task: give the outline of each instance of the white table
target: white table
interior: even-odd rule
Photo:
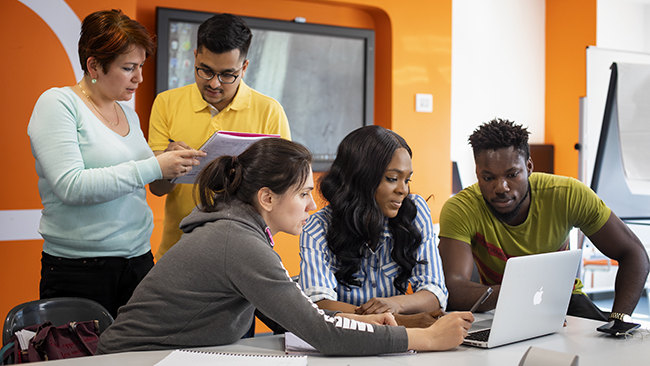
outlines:
[[[603,365],[646,364],[650,358],[650,335],[646,335],[646,339],[642,339],[639,333],[634,337],[626,339],[610,337],[602,333],[596,332],[595,328],[604,323],[580,318],[568,317],[568,326],[557,333],[488,350],[473,347],[461,346],[447,352],[424,352],[412,355],[371,357],[341,357],[309,356],[308,365],[357,365],[361,366],[406,365],[452,365],[456,366],[471,365],[517,365],[527,349],[532,346],[578,355],[580,366]],[[148,351],[146,352],[129,352],[117,354],[105,355],[82,358],[48,361],[47,365],[55,366],[68,365],[88,365],[99,366],[110,365],[129,366],[154,365],[172,351]],[[280,355],[284,354],[284,336],[259,336],[254,338],[244,339],[232,345],[202,348],[203,351],[257,354],[271,354]]]

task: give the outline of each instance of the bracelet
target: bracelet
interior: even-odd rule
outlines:
[[[631,322],[631,316],[627,314],[618,312],[611,312],[608,320],[619,320],[625,322]]]

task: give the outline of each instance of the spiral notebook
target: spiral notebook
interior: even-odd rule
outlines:
[[[261,355],[247,354],[219,353],[185,350],[175,350],[154,366],[180,366],[191,365],[195,366],[210,365],[218,365],[241,366],[251,365],[270,366],[307,366],[307,356],[283,355]]]

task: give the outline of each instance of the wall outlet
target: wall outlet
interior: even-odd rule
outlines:
[[[432,94],[427,94],[417,93],[415,100],[415,111],[423,113],[433,113],[433,98]]]

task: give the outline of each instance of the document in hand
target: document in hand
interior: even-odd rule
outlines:
[[[307,356],[271,355],[236,354],[232,353],[218,353],[187,350],[175,350],[154,366],[181,366],[190,365],[194,366],[209,365],[249,366],[247,365],[266,366],[307,366]]]
[[[196,179],[203,168],[209,163],[220,156],[229,155],[238,155],[244,151],[248,146],[257,141],[266,138],[280,138],[280,135],[259,134],[224,131],[217,131],[198,149],[208,153],[205,157],[198,158],[201,164],[193,167],[191,171],[185,175],[172,180],[172,183],[177,183],[194,184]]]

